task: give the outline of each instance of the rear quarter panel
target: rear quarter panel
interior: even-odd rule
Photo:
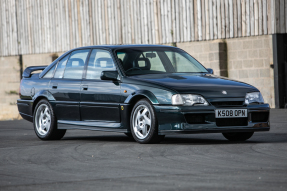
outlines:
[[[33,113],[34,101],[40,96],[46,97],[48,100],[52,99],[48,93],[44,93],[48,91],[50,80],[51,79],[39,78],[39,74],[34,74],[29,78],[23,78],[20,87],[20,100],[18,100],[17,105],[18,105],[18,109],[21,115],[24,114],[24,115],[33,116]]]

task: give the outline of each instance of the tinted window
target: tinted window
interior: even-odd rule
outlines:
[[[112,70],[116,70],[114,63],[111,56],[109,52],[105,50],[95,49],[94,49],[91,54],[88,64],[86,79],[100,79],[101,72],[104,71]]]
[[[158,52],[153,51],[152,53],[150,50],[150,52],[146,52],[144,53],[145,57],[149,60],[150,64],[151,65],[150,70],[157,71],[161,71],[166,72],[166,71],[157,53]],[[153,55],[153,57],[148,57],[150,53],[154,54]]]
[[[124,60],[126,53],[122,52],[117,52],[117,56],[119,60],[120,59],[122,62]]]
[[[177,72],[199,72],[204,71],[203,67],[202,67],[199,65],[198,65],[193,64],[197,62],[194,58],[190,56],[186,53],[183,52],[181,53],[170,51],[165,51],[166,55],[167,55],[176,71]]]
[[[63,74],[66,66],[67,61],[69,57],[69,55],[68,55],[65,57],[60,61],[59,62],[55,73],[54,78],[63,78]]]
[[[66,66],[64,74],[64,78],[75,79],[82,79],[82,76],[86,59],[87,59],[88,54],[90,50],[88,49],[84,49],[86,50],[80,50],[72,52],[72,53],[66,65]]]
[[[120,62],[125,71],[126,75],[141,75],[145,74],[168,73],[179,73],[186,72],[199,73],[204,72],[202,73],[207,73],[207,71],[201,64],[188,54],[180,49],[169,47],[137,47],[131,48],[120,49],[116,52],[118,56],[125,54],[125,55],[122,61],[119,59]]]
[[[52,78],[54,73],[55,67],[56,69],[56,63],[44,76],[43,78]]]

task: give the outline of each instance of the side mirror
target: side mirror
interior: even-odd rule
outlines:
[[[213,69],[209,68],[207,68],[207,70],[210,74],[214,74]]]
[[[101,76],[101,80],[113,80],[114,81],[118,80],[118,72],[116,71],[102,71]]]

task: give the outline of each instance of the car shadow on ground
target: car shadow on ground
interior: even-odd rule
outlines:
[[[203,145],[226,144],[248,144],[271,143],[287,143],[287,138],[286,134],[282,133],[262,133],[258,134],[254,134],[254,135],[250,140],[237,142],[232,142],[227,140],[222,136],[219,134],[212,134],[216,137],[210,139],[211,134],[207,134],[207,135],[206,139],[202,133],[197,139],[196,135],[192,135],[192,137],[189,136],[191,135],[172,136],[170,135],[165,137],[163,141],[159,144],[167,144],[165,145],[171,144],[194,145]],[[128,143],[132,143],[132,142],[136,143],[133,139],[121,134],[119,135],[110,135],[88,136],[71,136],[65,137],[60,141],[71,141],[76,140],[80,141],[103,142],[109,142]],[[276,136],[276,139],[274,139],[274,136]]]

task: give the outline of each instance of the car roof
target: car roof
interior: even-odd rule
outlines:
[[[169,48],[177,48],[173,46],[162,45],[158,45],[144,44],[126,44],[124,45],[96,45],[80,47],[73,49],[74,50],[89,48],[100,48],[115,49],[128,48],[132,48],[149,47],[153,47],[164,48],[162,47]]]

